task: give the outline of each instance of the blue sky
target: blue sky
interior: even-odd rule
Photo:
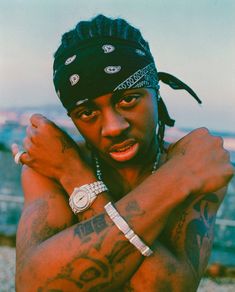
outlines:
[[[205,126],[217,130],[225,130],[235,132],[235,0],[143,0],[4,0],[0,0],[1,19],[0,24],[0,40],[1,44],[0,53],[0,108],[15,106],[54,104],[60,104],[54,90],[52,80],[52,70],[53,54],[60,42],[61,35],[66,31],[74,27],[78,21],[91,18],[99,13],[114,17],[123,17],[141,30],[144,36],[149,42],[159,71],[165,71],[173,74],[191,86],[197,93],[203,101],[203,105],[199,107],[189,95],[183,92],[170,90],[165,86],[161,85],[161,93],[167,104],[170,113],[176,120],[176,127],[194,127]]]

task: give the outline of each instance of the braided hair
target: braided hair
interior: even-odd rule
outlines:
[[[100,14],[89,21],[82,21],[78,23],[74,29],[62,35],[61,44],[57,50],[54,55],[55,61],[54,65],[56,65],[56,60],[68,50],[72,47],[78,46],[82,42],[97,37],[115,37],[121,39],[132,41],[139,43],[146,50],[150,52],[150,49],[148,43],[142,36],[140,30],[136,28],[131,25],[125,20],[120,18],[112,19]]]

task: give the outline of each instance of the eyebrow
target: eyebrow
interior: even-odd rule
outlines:
[[[133,90],[135,89],[125,89],[126,90],[120,90],[112,92],[112,94],[111,99],[115,101],[116,100],[119,98],[123,97],[126,92],[126,91]],[[76,106],[77,108],[91,104],[95,104],[95,98],[91,100],[87,98],[80,100],[76,102]],[[139,89],[137,88],[136,88],[137,91]],[[129,93],[128,91],[127,94]]]
[[[118,90],[120,91],[115,91],[112,93],[112,97],[110,97],[114,100],[116,100],[123,97],[125,94],[125,92],[128,90]]]
[[[95,98],[91,100],[87,98],[85,98],[85,99],[77,101],[76,104],[76,108],[77,108],[88,105],[94,103]],[[119,98],[123,95],[124,91],[116,91],[118,92],[114,92],[113,91],[112,96],[111,98],[115,100],[115,99]]]

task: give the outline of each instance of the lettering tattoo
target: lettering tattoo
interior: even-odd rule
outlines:
[[[102,231],[107,227],[108,227],[108,225],[105,219],[105,215],[104,214],[100,214],[91,219],[84,222],[82,222],[75,227],[74,231],[74,235],[79,237],[82,240],[87,239],[85,240],[89,241],[89,237],[88,236],[93,233],[99,234]]]
[[[214,194],[207,194],[193,205],[193,209],[197,212],[199,216],[189,222],[186,228],[185,249],[187,255],[189,260],[195,271],[196,275],[200,275],[203,271],[208,260],[210,254],[211,248],[213,241],[213,230],[215,219],[215,215],[209,216],[209,210],[210,204],[218,204],[219,201],[217,196]]]

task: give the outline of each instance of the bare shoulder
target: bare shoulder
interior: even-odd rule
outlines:
[[[64,221],[70,222],[74,221],[73,214],[69,206],[68,201],[68,196],[64,189],[60,185],[50,178],[44,176],[38,173],[28,166],[24,165],[22,169],[22,185],[24,196],[24,207],[22,215],[23,218],[25,213],[29,214],[29,213],[33,212],[35,217],[35,210],[38,217],[39,217],[41,213],[40,210],[44,210],[43,211],[44,216],[46,209],[51,218],[55,225],[62,223],[60,221]]]

